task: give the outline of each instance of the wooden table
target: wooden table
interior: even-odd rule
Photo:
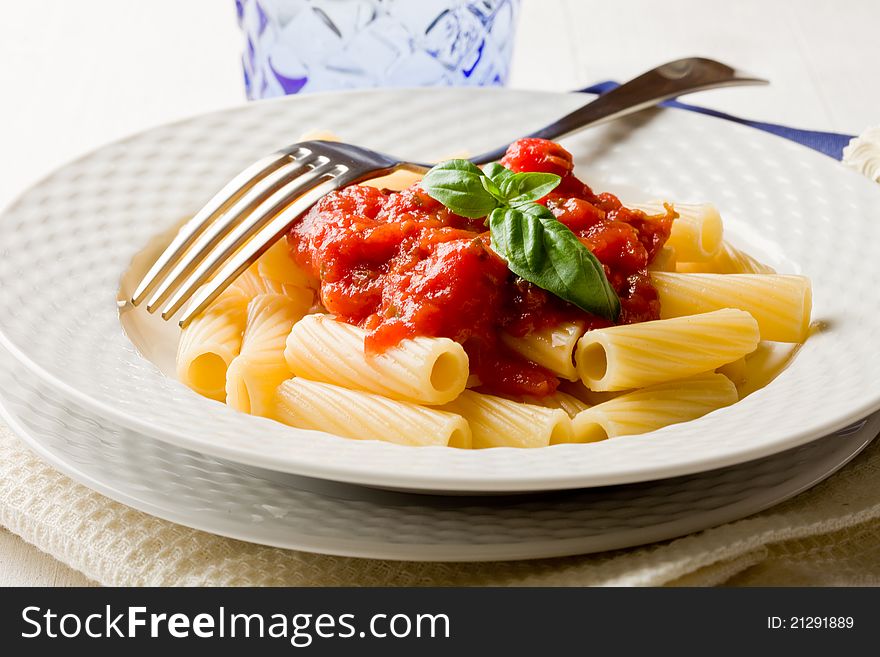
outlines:
[[[736,2],[621,0],[524,0],[510,86],[550,90],[568,90],[606,79],[624,80],[663,61],[696,54],[712,57],[772,80],[772,87],[709,91],[688,98],[693,102],[742,116],[800,127],[854,134],[880,122],[880,87],[876,70],[880,57],[880,3],[875,0],[740,0]],[[155,0],[135,3],[110,0],[31,0],[6,4],[0,14],[0,89],[4,90],[0,113],[0,207],[49,170],[99,145],[152,125],[243,102],[239,57],[241,40],[235,21],[233,0]],[[0,528],[0,585],[85,585],[86,578]]]

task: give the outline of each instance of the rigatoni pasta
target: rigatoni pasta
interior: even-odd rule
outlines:
[[[355,439],[375,439],[405,445],[429,445],[467,448],[471,446],[471,432],[468,424],[460,415],[410,403],[392,400],[380,395],[351,390],[341,387],[297,377],[282,383],[276,393],[276,419],[298,428],[320,430]]]
[[[765,386],[779,375],[791,362],[800,347],[800,344],[763,341],[759,344],[757,349],[746,357],[744,361],[744,381],[735,381],[742,398]]]
[[[444,404],[459,395],[465,388],[468,375],[468,358],[461,345],[446,338],[418,338],[407,340],[381,354],[366,354],[364,347],[365,331],[355,326],[337,321],[326,315],[308,315],[296,324],[288,336],[284,356],[291,371],[298,376],[384,395],[390,398],[434,405]]]
[[[571,420],[564,410],[527,404],[467,390],[453,401],[441,408],[460,415],[466,419],[471,428],[474,448],[503,447],[518,447],[531,448],[566,442],[570,442],[572,435]]]
[[[248,297],[252,298],[262,294],[284,294],[286,291],[282,281],[262,277],[259,271],[259,263],[250,267],[244,272],[232,283],[230,287],[238,290]]]
[[[777,272],[771,267],[761,262],[747,253],[735,247],[725,240],[717,254],[709,260],[701,262],[676,262],[674,267],[666,268],[651,267],[652,271],[676,271],[686,273],[750,274],[773,274]]]
[[[728,378],[720,374],[705,374],[696,377],[654,385],[625,394],[581,412],[572,420],[574,440],[581,442],[592,442],[620,436],[645,433],[673,424],[694,420],[715,410],[735,403],[738,399],[736,387]]]
[[[316,287],[316,281],[300,267],[296,265],[291,256],[289,248],[285,239],[281,239],[269,248],[256,263],[258,275],[265,279],[278,282],[288,286],[293,286],[311,290]]]
[[[806,277],[790,275],[728,274],[688,274],[656,272],[651,275],[660,300],[662,318],[681,317],[726,308],[736,308],[746,311],[754,317],[760,329],[761,339],[765,340],[787,342],[803,342],[806,338],[810,323],[812,300],[810,280]]]
[[[676,272],[678,265],[678,257],[674,248],[670,246],[663,246],[648,267],[648,271],[659,271],[663,272],[668,271]]]
[[[229,287],[200,315],[191,322],[181,333],[176,359],[178,379],[203,396],[220,401],[225,401],[226,372],[230,364],[239,353],[246,321],[249,297],[236,287]]]
[[[708,371],[742,357],[755,349],[760,339],[757,322],[749,313],[731,308],[673,319],[610,327],[587,332],[578,343],[575,358],[580,378],[588,388],[598,391],[609,391],[639,388]]]
[[[302,318],[306,310],[299,301],[283,294],[261,294],[251,300],[248,307],[248,315],[243,337],[240,354],[230,364],[226,377],[226,401],[228,405],[242,412],[268,417],[273,413],[275,389],[285,380],[290,378],[291,374],[283,355],[286,339],[295,323]]]
[[[537,330],[523,337],[515,337],[508,334],[501,334],[506,345],[529,360],[542,366],[563,378],[574,381],[578,379],[573,358],[576,345],[584,331],[584,325],[580,322],[566,322],[561,324]]]
[[[716,368],[716,372],[725,376],[733,382],[738,388],[746,382],[747,378],[747,373],[746,356]]]
[[[721,250],[723,238],[723,226],[720,214],[715,206],[708,203],[694,204],[671,203],[678,216],[674,222],[672,230],[666,245],[674,249],[678,261],[701,262],[710,260]],[[641,210],[650,215],[664,212],[665,201],[653,201],[645,204],[635,204],[630,207]]]
[[[299,305],[307,310],[314,302],[314,291],[309,287],[286,283],[282,280],[271,278],[261,275],[259,266],[262,260],[247,270],[234,281],[230,287],[237,289],[250,299],[265,294],[284,294],[291,298]]]

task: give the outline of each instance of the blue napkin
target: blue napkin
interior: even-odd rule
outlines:
[[[853,137],[846,134],[798,129],[771,123],[743,119],[726,113],[673,100],[662,102],[660,106],[678,108],[720,118],[759,129],[796,142],[813,149],[838,160],[842,160],[842,151]],[[605,81],[580,90],[585,93],[602,94],[618,86],[617,82]]]

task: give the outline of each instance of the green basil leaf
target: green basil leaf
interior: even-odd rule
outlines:
[[[498,163],[493,162],[485,166],[483,170],[485,175],[498,185],[504,180],[517,174]]]
[[[498,201],[483,185],[481,181],[484,177],[483,172],[471,162],[457,159],[440,163],[427,172],[420,183],[427,194],[441,203],[457,214],[470,218],[477,218],[485,216],[498,206]]]
[[[505,204],[505,200],[495,182],[485,175],[479,179],[483,186],[501,205]]]
[[[619,316],[620,300],[608,281],[601,264],[567,227],[558,221],[546,207],[533,203],[556,188],[562,178],[553,174],[534,172],[515,173],[497,163],[488,164],[484,172],[467,160],[449,160],[434,167],[423,177],[422,186],[429,195],[459,215],[475,219],[488,215],[492,248],[503,258],[514,273],[588,312],[613,320]]]
[[[530,282],[589,312],[615,321],[620,313],[620,300],[605,275],[602,265],[566,226],[560,222],[543,206],[532,204],[525,211],[513,208],[497,208],[489,215],[489,221],[492,249],[506,260],[511,271]]]
[[[529,172],[515,174],[500,181],[498,185],[501,193],[511,207],[517,207],[537,200],[545,196],[558,186],[561,181],[560,176],[551,173]]]

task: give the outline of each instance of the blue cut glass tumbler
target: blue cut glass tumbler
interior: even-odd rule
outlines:
[[[243,63],[246,91],[250,100],[304,92],[373,87],[460,86],[497,86],[505,84],[508,76],[520,0],[235,0],[238,18],[245,40]]]

